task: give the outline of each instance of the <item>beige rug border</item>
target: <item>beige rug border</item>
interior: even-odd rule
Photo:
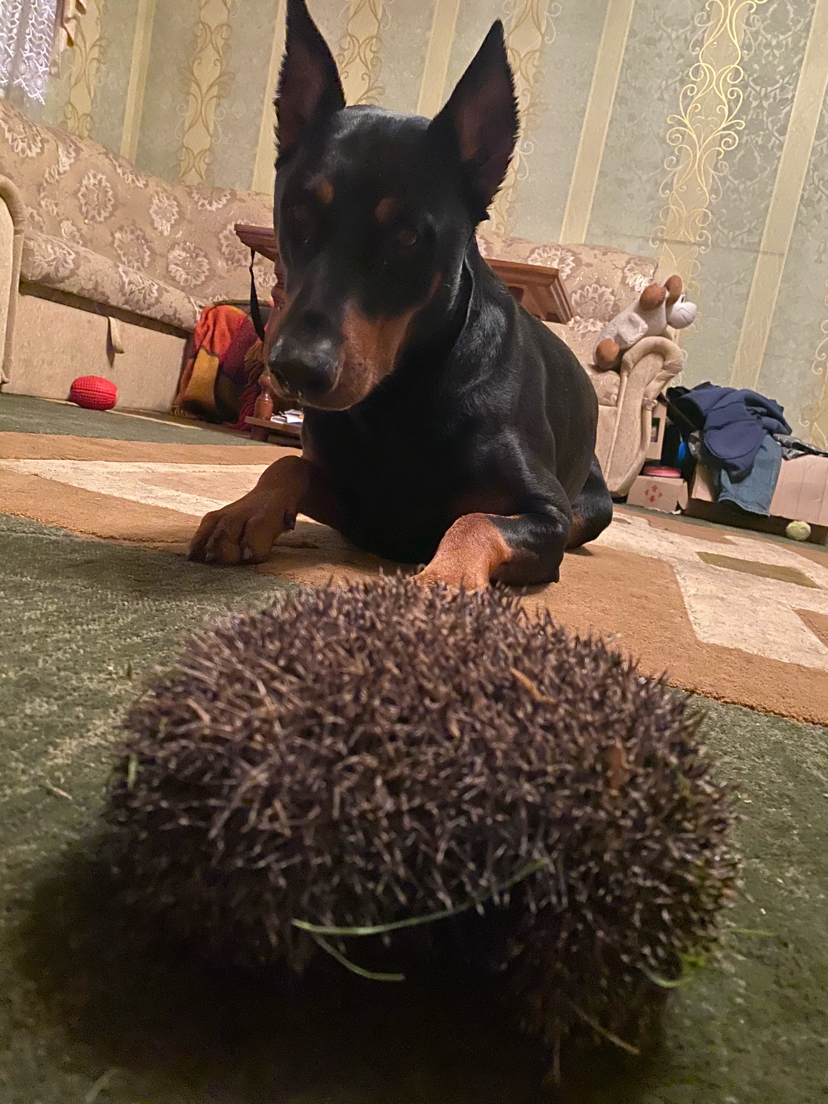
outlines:
[[[660,676],[667,666],[670,683],[712,698],[818,724],[828,724],[828,673],[698,641],[692,630],[675,574],[666,562],[599,546],[565,557],[561,583],[521,599],[531,613],[546,609],[572,632],[604,636],[651,675]],[[80,536],[110,540],[183,555],[199,520],[190,515],[62,484],[57,496],[53,482],[36,476],[6,471],[0,483],[0,512],[63,528]],[[266,446],[161,446],[150,443],[43,437],[27,434],[0,434],[0,457],[12,459],[59,459],[258,464],[293,452]],[[327,527],[306,521],[279,542],[269,562],[251,570],[304,584],[342,586],[400,568],[357,551]],[[679,520],[655,518],[656,527],[669,520],[671,529],[682,524]],[[216,452],[233,455],[219,460]],[[816,548],[813,557],[825,558]],[[702,535],[694,525],[693,535]]]

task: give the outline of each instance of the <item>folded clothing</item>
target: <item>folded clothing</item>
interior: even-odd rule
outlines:
[[[190,342],[177,392],[172,408],[173,413],[193,416],[215,423],[223,423],[236,428],[244,428],[246,416],[252,414],[258,392],[257,382],[262,370],[261,345],[251,318],[246,310],[232,304],[218,304],[205,307]],[[273,307],[262,305],[265,321]]]
[[[770,434],[791,434],[791,428],[784,418],[783,408],[774,401],[754,391],[716,386],[708,382],[689,389],[675,386],[667,391],[667,398],[693,426],[703,431],[704,445],[711,464],[737,481],[744,479],[751,470],[765,438]]]
[[[721,468],[718,473],[717,502],[730,502],[745,511],[763,516],[769,516],[771,503],[782,464],[782,447],[772,436],[766,434],[756,454],[752,467],[746,475],[739,479],[729,473],[726,468]]]
[[[253,414],[256,399],[259,392],[258,380],[263,368],[262,347],[251,318],[247,317],[238,329],[220,362],[215,382],[216,410],[218,419],[234,428],[244,429],[246,417]]]
[[[810,455],[828,457],[828,451],[813,444],[792,436],[775,433],[774,438],[781,445],[783,459],[788,460]]]
[[[172,413],[193,415],[215,421],[216,404],[215,385],[219,365],[223,356],[229,348],[236,333],[247,317],[243,310],[230,304],[219,304],[204,308],[191,339],[179,383],[178,390],[172,405]]]

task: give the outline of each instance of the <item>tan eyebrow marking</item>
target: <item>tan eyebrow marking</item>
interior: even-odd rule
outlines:
[[[398,208],[399,202],[394,196],[387,196],[380,200],[375,209],[374,213],[378,222],[382,223],[388,221],[393,215]]]
[[[322,178],[314,187],[314,193],[319,200],[324,205],[328,205],[332,202],[334,195],[334,188],[332,183],[326,178]]]

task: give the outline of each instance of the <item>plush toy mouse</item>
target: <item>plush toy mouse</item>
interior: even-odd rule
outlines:
[[[623,353],[644,337],[665,335],[667,328],[681,329],[691,324],[696,317],[697,307],[686,300],[680,275],[672,275],[663,286],[654,283],[645,288],[637,302],[614,317],[602,331],[595,346],[593,357],[595,366],[603,371],[618,367]]]

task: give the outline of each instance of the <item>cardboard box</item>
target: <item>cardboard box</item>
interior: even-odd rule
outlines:
[[[783,460],[780,473],[770,505],[770,516],[791,520],[801,520],[813,525],[828,526],[828,457],[809,455],[790,460]],[[713,474],[700,463],[696,467],[691,492],[692,498],[704,502],[715,502],[716,497]]]
[[[635,480],[627,498],[627,504],[661,512],[673,513],[686,506],[688,499],[687,484],[679,477],[655,477],[640,474]]]

